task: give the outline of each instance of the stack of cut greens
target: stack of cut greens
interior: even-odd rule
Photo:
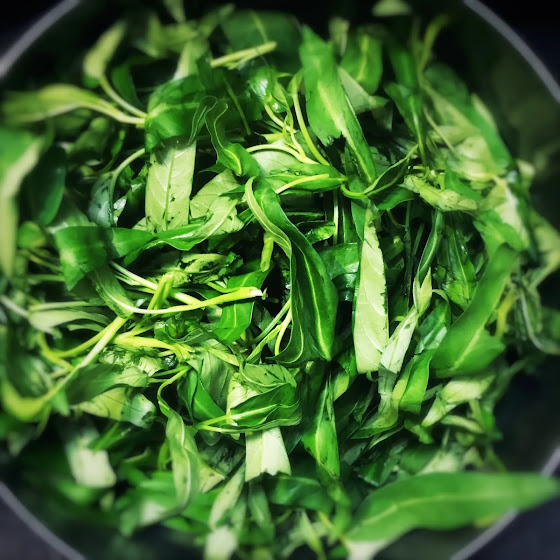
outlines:
[[[4,459],[17,464],[26,483],[92,512],[127,535],[157,522],[190,535],[208,558],[279,558],[307,545],[318,558],[366,557],[413,528],[448,529],[493,519],[511,509],[525,509],[559,494],[558,481],[533,474],[506,474],[491,446],[501,436],[492,411],[515,374],[536,369],[544,354],[560,352],[560,312],[541,306],[538,286],[560,266],[560,236],[530,203],[531,164],[512,158],[486,108],[451,69],[437,61],[431,49],[447,18],[412,24],[406,41],[391,32],[392,19],[355,27],[339,17],[331,21],[327,40],[286,13],[236,11],[225,5],[195,21],[186,18],[181,2],[167,0],[161,12],[137,13],[109,27],[82,57],[78,74],[67,68],[64,81],[4,95],[0,133],[0,220],[1,436]]]

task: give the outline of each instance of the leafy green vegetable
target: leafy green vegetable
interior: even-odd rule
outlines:
[[[388,342],[388,323],[386,283],[384,273],[384,259],[378,241],[372,212],[370,207],[365,215],[365,226],[363,236],[363,243],[360,262],[360,273],[359,282],[356,292],[354,310],[354,343],[358,372],[362,373],[376,371],[380,364],[383,352]]]
[[[363,540],[371,541],[391,540],[412,528],[443,528],[448,529],[462,526],[473,521],[502,514],[513,508],[524,509],[530,507],[542,499],[557,494],[558,482],[537,475],[515,474],[510,475],[474,473],[433,473],[396,482],[372,493],[360,506],[356,515],[357,526],[349,531],[349,538],[356,541]]]
[[[162,230],[173,230],[189,223],[189,208],[195,162],[196,144],[182,146],[176,141],[169,145],[155,150],[152,155],[146,185],[146,224],[149,229],[155,232]]]
[[[560,494],[557,479],[504,472],[491,444],[501,437],[493,410],[514,375],[537,368],[545,354],[560,354],[560,312],[541,300],[540,288],[558,281],[560,234],[532,206],[527,162],[519,162],[509,151],[490,112],[458,74],[439,61],[435,41],[448,16],[425,22],[402,0],[377,2],[373,13],[382,20],[356,28],[338,16],[329,23],[329,42],[287,13],[218,7],[195,20],[197,6],[186,8],[181,0],[163,0],[157,11],[124,12],[71,67],[36,89],[2,95],[0,128],[0,452],[45,501],[54,493],[127,536],[155,523],[185,533],[207,558],[286,558],[303,546],[320,558],[369,557],[413,528],[448,529],[488,522],[510,510],[528,508]],[[40,440],[49,436],[49,454]]]

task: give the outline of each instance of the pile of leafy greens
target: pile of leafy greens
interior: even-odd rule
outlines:
[[[533,506],[560,493],[558,481],[537,474],[506,474],[491,445],[501,437],[492,411],[516,372],[533,370],[545,354],[560,352],[560,312],[541,306],[539,284],[560,266],[560,236],[530,203],[531,165],[512,158],[487,109],[450,68],[436,61],[431,48],[446,18],[414,26],[404,42],[382,19],[355,28],[339,17],[330,21],[328,41],[286,13],[237,11],[227,4],[194,21],[186,18],[181,2],[166,1],[167,8],[116,21],[81,59],[75,80],[4,95],[0,132],[0,342],[0,440],[29,483],[92,511],[127,535],[156,523],[187,533],[212,558],[284,558],[305,545],[319,558],[366,557],[413,528],[450,529]],[[48,437],[49,453],[40,445]]]

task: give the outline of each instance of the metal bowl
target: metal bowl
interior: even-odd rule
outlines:
[[[534,204],[555,226],[560,227],[560,206],[556,187],[560,182],[560,87],[541,61],[512,29],[478,0],[453,1],[435,0],[429,3],[417,1],[418,9],[430,13],[444,11],[452,13],[454,23],[442,38],[438,52],[459,71],[490,108],[512,153],[534,165],[536,173],[533,189]],[[64,558],[76,560],[86,557],[110,560],[166,558],[170,560],[198,556],[184,535],[161,527],[150,528],[129,539],[86,518],[77,518],[69,513],[62,503],[45,503],[36,492],[25,486],[14,471],[0,462],[0,499],[50,548]],[[91,43],[101,30],[128,5],[134,5],[133,0],[64,0],[33,24],[0,59],[1,88],[21,87],[49,77],[53,69],[72,64],[74,54]],[[560,409],[556,402],[556,395],[560,394],[560,360],[545,361],[537,376],[518,375],[497,410],[498,424],[505,437],[497,446],[498,453],[511,470],[555,470],[560,462],[560,430],[550,426],[560,426]],[[387,560],[410,560],[420,558],[466,560],[503,530],[513,519],[508,516],[483,533],[470,528],[442,533],[415,531],[390,547],[379,556]],[[241,0],[235,3],[241,7],[274,8],[289,11],[320,30],[325,29],[328,17],[338,12],[352,20],[362,21],[369,17],[369,2],[342,2],[327,0],[319,12],[303,2],[265,2]],[[543,297],[546,304],[560,307],[560,298],[555,288],[560,279],[557,275],[545,283]],[[203,2],[193,1],[198,9]]]

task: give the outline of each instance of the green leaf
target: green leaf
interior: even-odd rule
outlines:
[[[386,286],[383,257],[377,236],[372,209],[369,207],[366,214],[366,222],[361,256],[359,282],[355,295],[353,317],[353,334],[358,372],[363,373],[377,371],[381,361],[381,357],[389,339]]]
[[[16,200],[19,190],[25,178],[32,170],[38,162],[42,143],[40,138],[28,132],[0,127],[0,143],[2,150],[0,157],[0,235],[2,239],[0,250],[0,267],[5,275],[9,277],[13,273],[19,212]]]
[[[2,105],[2,113],[7,122],[22,124],[41,121],[79,109],[87,109],[101,113],[120,121],[134,123],[140,119],[127,116],[101,97],[89,91],[67,84],[52,84],[33,92],[10,93]]]
[[[493,174],[501,174],[512,162],[511,157],[496,129],[494,123],[488,120],[486,110],[482,111],[471,98],[465,85],[450,68],[441,64],[433,64],[426,70],[425,77],[429,86],[425,90],[430,97],[441,125],[448,126],[454,125],[463,129],[464,136],[480,135],[484,145],[480,152],[476,154],[462,152],[462,156],[472,157],[474,154],[474,160],[480,161],[481,173],[474,169],[468,174],[470,179],[475,180],[483,179]]]
[[[193,142],[204,123],[204,118],[206,114],[215,103],[215,99],[206,96],[203,86],[198,75],[191,75],[184,78],[165,83],[155,89],[150,96],[148,104],[148,114],[145,121],[145,140],[146,148],[149,152],[163,141],[180,137],[188,144]]]
[[[135,393],[122,387],[117,387],[109,390],[89,400],[75,405],[75,409],[103,418],[108,418],[117,421],[128,422],[141,428],[148,428],[154,421],[156,412],[154,404],[141,393]]]
[[[127,27],[123,21],[118,21],[101,35],[93,47],[89,50],[84,59],[83,65],[84,73],[89,77],[96,80],[102,79],[105,75],[109,63],[123,39]]]
[[[362,31],[350,35],[343,58],[342,57],[341,65],[370,95],[374,94],[379,85],[383,71],[381,42],[367,33]]]
[[[199,456],[192,428],[186,426],[179,414],[172,409],[168,409],[166,413],[168,417],[165,433],[170,452],[176,497],[176,504],[178,509],[183,509],[194,499],[198,491]]]
[[[246,435],[246,460],[245,481],[247,482],[260,476],[265,473],[275,477],[278,473],[291,474],[291,468],[287,453],[284,444],[281,432],[279,428],[272,428],[270,429],[257,432]]]
[[[65,186],[66,172],[66,158],[64,150],[58,147],[51,147],[41,158],[35,167],[22,183],[22,195],[26,201],[26,205],[32,219],[43,226],[48,225],[55,217],[61,204]]]
[[[301,38],[298,23],[292,15],[275,11],[240,10],[235,12],[221,22],[222,28],[231,46],[236,50],[248,49],[271,41],[277,44],[272,54],[267,54],[267,59],[274,63],[280,70],[297,71],[297,54]]]
[[[418,414],[425,396],[429,379],[429,371],[430,363],[434,353],[433,349],[423,353],[415,355],[408,363],[402,377],[405,386],[402,396],[398,405],[400,409]]]
[[[201,188],[193,197],[191,201],[190,208],[191,218],[194,220],[203,218],[209,214],[213,205],[219,197],[224,196],[240,187],[233,173],[227,169],[218,174]]]
[[[442,377],[479,371],[485,367],[503,351],[504,345],[498,340],[490,336],[485,329],[486,324],[497,305],[514,268],[518,262],[518,257],[514,251],[503,244],[495,252],[488,263],[483,275],[478,283],[471,302],[465,311],[450,328],[437,350],[432,361],[432,365],[438,376]]]
[[[108,257],[103,237],[99,228],[87,226],[76,226],[58,229],[54,235],[55,245],[59,252],[62,269],[67,287],[71,289],[87,274],[103,265],[107,262]]]
[[[362,129],[349,103],[340,80],[332,48],[308,28],[304,28],[302,45],[300,49],[300,56],[302,61],[304,82],[306,90],[307,114],[311,127],[323,144],[327,146],[342,135],[346,140],[366,181],[371,184],[377,175],[374,162]]]
[[[442,473],[433,473],[400,480],[374,492],[361,504],[356,513],[353,528],[346,534],[350,541],[391,541],[414,528],[441,529],[451,529],[471,524],[479,520],[501,515],[513,509],[521,510],[529,508],[558,495],[560,491],[557,480],[533,474]]]
[[[185,145],[178,141],[171,141],[166,145],[154,151],[150,158],[150,167],[146,187],[146,222],[150,230],[154,232],[172,230],[188,224],[189,220],[189,208],[196,154],[196,143]]]
[[[254,305],[254,300],[236,303],[224,306],[220,320],[213,334],[223,342],[228,344],[238,340],[251,324]],[[264,272],[259,269],[242,275],[232,277],[228,280],[227,287],[229,289],[241,287],[250,287],[261,288],[263,283],[268,275],[269,271]]]
[[[164,4],[169,13],[174,19],[177,23],[185,22],[186,18],[183,0],[164,0]]]
[[[331,478],[338,479],[340,475],[340,464],[339,459],[337,434],[333,404],[333,395],[331,382],[327,380],[317,402],[317,406],[309,428],[304,434],[302,438],[303,447],[315,458],[320,476],[326,476],[327,479]]]
[[[531,226],[531,231],[535,241],[536,248],[540,262],[538,268],[530,273],[532,284],[537,286],[546,278],[560,267],[560,233],[546,220],[534,210],[529,211],[529,219]]]
[[[454,379],[448,382],[443,388],[439,390],[433,403],[430,409],[425,417],[422,421],[422,426],[427,427],[431,426],[437,422],[457,406],[463,403],[481,399],[484,393],[489,387],[495,377],[494,371],[475,375],[465,378]]]
[[[243,227],[243,223],[238,219],[236,209],[238,201],[234,198],[224,197],[219,197],[211,206],[205,220],[191,223],[187,226],[182,227],[165,231],[158,232],[157,237],[161,242],[168,244],[182,251],[188,251],[198,244],[207,239],[215,237],[220,237],[237,231]]]
[[[418,193],[424,201],[435,208],[445,212],[457,211],[468,212],[475,212],[478,208],[478,204],[476,200],[471,197],[449,189],[444,190],[436,188],[421,178],[413,175],[408,175],[401,185],[412,192]]]
[[[255,193],[252,201],[250,185],[245,189],[249,205],[258,221],[271,233],[290,259],[292,330],[288,344],[276,358],[280,363],[296,365],[312,358],[319,357],[328,360],[332,357],[334,342],[334,331],[337,308],[336,290],[326,271],[324,263],[308,241],[288,219],[282,209],[277,196],[271,188],[263,181]]]
[[[226,138],[224,124],[224,117],[227,113],[229,109],[228,104],[222,100],[218,100],[208,111],[205,118],[207,128],[210,134],[213,146],[217,153],[217,163],[229,169],[239,176],[256,177],[259,173],[258,165],[255,160],[247,150],[239,143],[232,143]]]
[[[106,488],[114,486],[117,480],[116,475],[110,464],[108,453],[102,450],[96,451],[90,449],[90,445],[99,435],[97,431],[92,425],[88,425],[80,427],[73,425],[67,424],[62,431],[64,442],[64,449],[73,477],[77,483],[96,488]]]
[[[210,527],[214,528],[219,525],[221,521],[228,511],[232,509],[236,504],[241,494],[245,481],[245,465],[242,465],[223,487],[214,502],[210,513],[209,522]]]
[[[117,386],[123,386],[139,388],[146,387],[149,381],[148,375],[142,371],[133,363],[130,363],[123,369],[119,366],[107,364],[96,364],[83,369],[79,373],[79,375],[71,380],[66,391],[68,400],[71,405],[90,400],[96,396],[103,393],[108,390]]]
[[[315,511],[329,513],[332,507],[332,502],[322,485],[314,478],[310,478],[299,476],[292,476],[280,475],[264,483],[269,500],[272,504],[309,509]]]

